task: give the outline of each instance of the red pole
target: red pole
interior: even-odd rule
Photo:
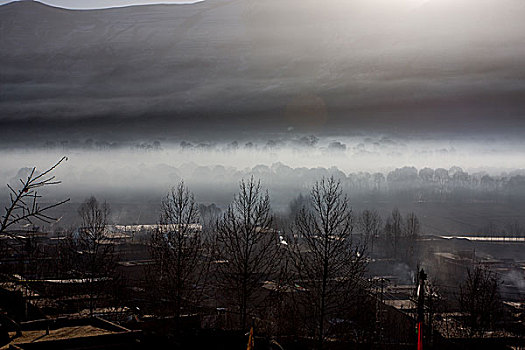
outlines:
[[[418,322],[418,341],[417,350],[423,350],[423,324],[422,322]]]

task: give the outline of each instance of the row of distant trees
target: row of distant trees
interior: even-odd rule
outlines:
[[[238,328],[246,329],[252,318],[272,323],[274,332],[290,330],[316,339],[320,347],[326,337],[356,325],[350,324],[343,325],[333,320],[346,320],[367,314],[372,315],[370,297],[362,278],[376,240],[380,240],[390,256],[400,259],[414,259],[420,227],[419,219],[413,213],[403,216],[396,208],[384,221],[373,208],[354,215],[340,180],[330,177],[315,182],[308,196],[299,196],[292,204],[292,220],[286,225],[279,227],[272,212],[270,197],[259,181],[252,178],[240,182],[239,190],[225,212],[203,219],[191,191],[181,182],[163,198],[158,224],[147,242],[153,263],[147,266],[145,285],[151,304],[157,304],[158,314],[172,314],[178,320],[183,314],[198,311],[209,306],[223,306],[238,316]],[[87,296],[90,315],[105,297],[119,298],[124,282],[115,270],[118,259],[114,246],[106,237],[110,207],[91,196],[79,208],[80,225],[76,230],[69,232],[56,251],[57,277],[82,280]],[[49,222],[55,220],[48,212],[68,200],[45,206],[39,204],[38,188],[59,183],[50,174],[64,159],[39,175],[34,169],[18,190],[11,188],[11,205],[2,217],[0,233],[11,235],[9,229],[20,223],[38,220]],[[462,287],[461,304],[482,307],[475,295],[479,283],[491,282],[492,274],[475,270]],[[367,330],[373,333],[373,320],[368,319]],[[406,249],[406,255],[400,257],[400,241]],[[478,322],[478,316],[471,316],[471,322]],[[263,293],[263,286],[269,293]]]
[[[363,172],[346,174],[336,168],[327,169],[321,168],[311,169],[301,168],[293,169],[281,164],[270,167],[261,165],[252,169],[251,173],[263,179],[267,178],[280,179],[284,182],[294,180],[301,182],[313,177],[332,176],[340,179],[345,189],[356,195],[362,196],[393,195],[401,199],[405,197],[415,200],[429,201],[440,200],[469,200],[487,197],[487,199],[496,199],[508,197],[517,198],[525,196],[525,175],[517,172],[511,174],[503,173],[497,176],[492,175],[482,172],[471,174],[456,166],[449,169],[439,168],[433,169],[428,167],[420,169],[408,166],[395,169],[387,173],[377,172],[373,173]]]

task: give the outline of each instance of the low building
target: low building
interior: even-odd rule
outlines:
[[[137,348],[140,340],[141,332],[128,329],[100,318],[87,318],[71,319],[68,318],[64,319],[47,319],[21,323],[19,328],[15,331],[9,332],[10,342],[3,345],[0,349],[85,349],[88,343],[90,349],[130,349]]]

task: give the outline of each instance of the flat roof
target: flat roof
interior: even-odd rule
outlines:
[[[22,336],[13,339],[10,344],[17,344],[41,342],[85,337],[119,333],[113,331],[101,328],[91,325],[81,325],[77,326],[62,327],[57,329],[50,329],[48,334],[46,334],[46,330],[36,330],[22,331]],[[9,334],[12,338],[16,336],[16,332],[10,332]]]

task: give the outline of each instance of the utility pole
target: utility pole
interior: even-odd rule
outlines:
[[[427,275],[422,268],[419,272],[419,279],[418,277],[419,283],[417,293],[418,300],[417,307],[417,333],[418,339],[417,346],[417,350],[423,350],[423,343],[424,321],[424,296],[425,282]]]

